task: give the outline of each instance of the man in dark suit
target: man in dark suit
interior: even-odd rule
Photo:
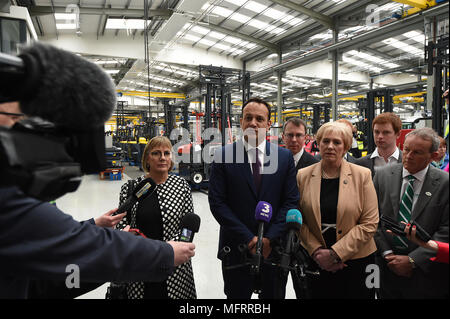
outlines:
[[[370,169],[373,177],[379,168],[389,164],[398,163],[402,163],[402,152],[397,148],[396,143],[397,139],[399,136],[402,125],[401,119],[395,114],[388,111],[377,116],[372,123],[373,136],[376,147],[377,146],[373,153],[371,153],[364,157],[360,158],[355,161],[356,164],[366,167]]]
[[[290,150],[294,158],[295,166],[297,171],[300,169],[308,166],[318,162],[319,160],[312,155],[305,151],[304,146],[306,134],[306,123],[302,119],[298,118],[291,118],[284,123],[283,128],[282,138],[286,146],[286,148]]]
[[[286,214],[289,209],[298,208],[299,195],[295,177],[296,172],[293,157],[289,150],[277,146],[266,141],[266,134],[271,124],[270,119],[270,106],[263,100],[256,98],[252,98],[245,103],[242,108],[241,128],[243,132],[243,137],[219,150],[216,154],[212,164],[209,185],[209,201],[211,212],[220,225],[219,252],[226,246],[232,249],[222,264],[225,294],[231,299],[250,299],[254,290],[254,279],[251,275],[249,266],[230,269],[226,266],[242,264],[242,255],[238,247],[247,247],[250,252],[254,254],[257,240],[258,223],[255,219],[255,209],[259,201],[264,201],[270,203],[272,207],[272,216],[269,223],[265,225],[263,239],[263,256],[266,260],[271,253],[273,240],[283,237]],[[260,276],[262,292],[260,298],[283,298],[285,287],[278,280],[278,269],[263,263]]]
[[[433,240],[448,243],[449,237],[449,174],[429,165],[436,155],[439,144],[439,139],[436,133],[430,128],[420,128],[408,134],[405,140],[402,164],[392,164],[377,171],[374,178],[374,183],[377,193],[380,214],[388,216],[397,221],[408,224],[414,222],[421,226],[431,235]],[[430,260],[434,253],[411,242],[404,237],[393,236],[387,233],[384,226],[378,228],[375,238],[378,250],[377,263],[380,267],[381,278],[380,283],[380,297],[385,299],[412,298],[448,298],[448,265],[434,262]]]

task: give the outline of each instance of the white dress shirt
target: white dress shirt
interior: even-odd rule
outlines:
[[[401,202],[401,199],[406,189],[408,182],[407,176],[412,175],[416,178],[413,183],[414,194],[411,212],[414,208],[416,203],[425,179],[429,166],[428,164],[424,169],[414,174],[410,174],[404,167],[403,170],[402,177],[403,177],[402,181],[402,185],[401,189],[399,202]]]
[[[390,164],[397,163],[400,155],[400,151],[396,146],[396,149],[393,154],[390,155],[387,163],[385,160],[382,156],[380,156],[378,152],[378,148],[375,149],[370,158],[374,158],[374,169],[375,171],[380,168]]]
[[[294,155],[295,167],[296,167],[304,152],[304,148],[302,148],[301,151],[300,151]]]

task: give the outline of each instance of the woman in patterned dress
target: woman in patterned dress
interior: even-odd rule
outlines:
[[[167,137],[159,136],[151,139],[144,149],[142,160],[142,164],[145,174],[131,182],[132,189],[142,180],[149,177],[157,183],[156,191],[139,203],[135,204],[129,213],[115,228],[122,229],[129,225],[133,228],[137,228],[148,238],[165,241],[173,240],[178,242],[180,234],[180,223],[183,216],[193,212],[193,204],[190,186],[183,178],[168,173],[173,167],[171,142]],[[196,292],[191,261],[188,262],[176,267],[174,272],[166,281],[157,283],[142,282],[125,283],[127,299],[196,299]],[[122,185],[119,201],[119,206],[125,202],[130,193],[130,182]]]

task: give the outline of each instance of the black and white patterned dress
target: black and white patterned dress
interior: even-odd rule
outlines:
[[[161,212],[163,227],[163,240],[167,242],[171,240],[178,241],[181,232],[180,227],[181,219],[185,215],[193,212],[193,204],[191,190],[189,185],[186,180],[178,176],[169,174],[168,179],[163,184],[157,185],[156,191]],[[172,275],[170,275],[166,281],[168,297],[170,299],[196,299],[196,292],[191,261],[176,267]],[[128,299],[144,299],[144,282],[126,283]],[[117,229],[122,229],[129,225],[133,228],[138,228],[136,225],[136,217],[138,202],[131,208],[131,214],[127,214],[116,226]],[[119,200],[119,206],[126,201],[127,197],[129,184],[125,183],[121,189]],[[133,188],[141,181],[145,178],[144,174],[133,181]]]

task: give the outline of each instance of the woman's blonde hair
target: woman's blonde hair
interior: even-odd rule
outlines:
[[[142,167],[145,173],[149,173],[150,170],[150,166],[148,162],[149,155],[152,150],[156,147],[163,146],[163,147],[167,147],[169,148],[171,153],[172,153],[172,145],[170,141],[167,137],[163,136],[158,136],[153,138],[147,143],[147,144],[144,149],[144,151],[142,157]],[[174,165],[172,158],[171,157],[171,162],[169,167],[169,171],[171,171]]]
[[[329,132],[341,134],[344,144],[344,148],[346,153],[351,148],[352,142],[352,131],[349,126],[341,122],[327,122],[320,127],[316,134],[316,136],[317,144],[320,145],[320,143],[324,135]]]

